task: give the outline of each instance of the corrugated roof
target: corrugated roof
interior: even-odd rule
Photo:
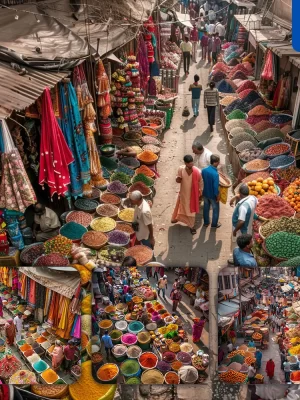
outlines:
[[[23,76],[19,75],[17,71],[13,70],[9,63],[0,62],[0,117],[5,118],[11,114],[13,110],[22,110],[34,103],[41,94],[42,94],[45,87],[54,87],[56,83],[57,83],[64,78],[69,75],[69,72],[63,72],[53,73],[27,68],[28,73]]]
[[[281,58],[281,57],[285,56],[289,57],[293,56],[297,57],[299,54],[299,52],[293,49],[292,45],[290,42],[286,41],[282,42],[276,43],[268,43],[267,46],[270,49],[277,55]]]

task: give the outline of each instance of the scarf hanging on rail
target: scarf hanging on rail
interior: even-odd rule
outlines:
[[[36,287],[37,283],[34,280],[30,279],[29,278],[30,286],[30,287],[28,295],[28,304],[33,307],[36,308]]]
[[[83,67],[82,63],[81,65],[75,67],[73,71],[73,83],[75,88],[78,101],[78,103],[80,110],[83,110],[87,104],[89,104],[93,102],[93,98],[89,91],[89,90],[86,78]]]
[[[70,194],[75,197],[83,195],[83,185],[87,183],[90,179],[90,165],[88,155],[88,151],[81,118],[78,106],[78,103],[74,87],[71,83],[64,84],[60,83],[59,86],[60,91],[61,115],[60,125],[65,138],[74,158],[74,162],[69,165],[69,170],[71,183]]]
[[[68,147],[62,132],[54,115],[49,88],[46,88],[42,96],[42,110],[41,133],[40,158],[39,183],[40,185],[49,184],[51,198],[56,192],[58,196],[64,195],[68,190],[68,186],[70,183],[69,166],[74,160],[71,152]]]
[[[55,293],[51,290],[47,288],[46,287],[46,292],[44,308],[44,316],[47,316],[49,312],[52,301],[53,293]]]
[[[109,95],[110,87],[109,80],[104,67],[102,60],[99,60],[97,64],[97,75],[96,77],[98,90],[97,103],[97,107],[101,108],[100,112],[100,116],[105,119],[107,119],[111,113],[110,98],[110,93]]]
[[[71,336],[80,339],[81,337],[81,316],[79,315],[75,315],[75,318],[73,326],[71,332]]]
[[[20,211],[22,214],[28,207],[36,202],[36,197],[25,169],[19,153],[13,142],[9,129],[5,120],[1,120],[2,137],[4,148],[4,152],[2,155],[2,176],[0,188],[0,208],[5,208],[9,210]]]

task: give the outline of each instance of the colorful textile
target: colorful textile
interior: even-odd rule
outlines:
[[[192,179],[191,195],[190,202],[190,211],[195,213],[199,213],[199,203],[200,189],[200,185],[201,175],[199,169],[193,166]]]
[[[74,160],[69,166],[70,180],[71,178],[70,194],[75,197],[82,195],[83,184],[88,182],[90,179],[90,167],[87,146],[85,138],[75,90],[71,83],[63,84],[59,84],[61,108],[61,114],[62,118],[60,121],[60,125],[68,146],[73,154]]]
[[[71,151],[68,147],[62,132],[54,115],[49,88],[46,88],[42,96],[42,110],[41,133],[40,158],[39,181],[39,185],[49,184],[51,198],[56,192],[58,196],[63,195],[68,191],[68,185],[71,184],[68,166],[74,161]]]

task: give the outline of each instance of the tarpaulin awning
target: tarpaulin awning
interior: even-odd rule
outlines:
[[[69,75],[69,72],[60,72],[58,73],[46,72],[26,67],[27,73],[26,75],[22,76],[16,71],[8,63],[0,62],[0,118],[6,118],[11,114],[13,110],[22,110],[34,103],[41,95],[46,87],[52,88],[60,81],[64,78]]]
[[[54,273],[46,267],[19,267],[18,270],[20,272],[32,279],[43,286],[48,288],[66,297],[71,299],[75,293],[80,283],[80,277],[78,272],[74,269],[75,272],[56,272]]]
[[[220,317],[227,316],[231,316],[235,314],[239,309],[239,304],[236,303],[231,301],[225,301],[218,304],[218,314]]]
[[[269,49],[274,53],[281,58],[285,56],[289,57],[291,56],[295,56],[295,57],[299,56],[299,52],[293,49],[292,44],[288,41],[282,41],[284,42],[268,43],[267,45],[268,49]]]
[[[177,12],[176,11],[176,16],[178,21],[182,24],[189,28],[193,28],[193,26],[190,21],[190,17],[189,14],[184,14]]]
[[[233,17],[248,31],[250,31],[252,29],[263,29],[261,21],[262,21],[262,17],[261,15],[251,14],[237,14]]]

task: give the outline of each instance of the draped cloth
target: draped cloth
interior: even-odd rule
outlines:
[[[192,212],[199,213],[199,199],[200,185],[200,181],[201,177],[199,169],[195,167],[193,167],[192,178],[191,196],[190,203],[190,211]]]
[[[49,88],[46,88],[42,96],[42,110],[41,133],[40,158],[39,183],[41,185],[47,184],[50,189],[51,198],[56,192],[59,196],[65,194],[68,190],[68,186],[71,182],[68,166],[74,161],[72,154],[68,146],[56,119],[53,110]]]
[[[19,153],[13,142],[10,132],[5,120],[0,120],[1,128],[2,144],[4,151],[2,154],[2,178],[0,188],[0,208],[5,208],[9,210],[19,211],[23,213],[26,209],[28,207],[36,202],[36,197]]]
[[[87,145],[84,133],[82,122],[75,90],[71,82],[66,84],[60,83],[59,88],[61,107],[61,128],[69,148],[72,152],[74,160],[69,166],[70,180],[71,178],[70,194],[75,197],[82,195],[83,191],[83,184],[88,182],[90,179],[90,166]]]

